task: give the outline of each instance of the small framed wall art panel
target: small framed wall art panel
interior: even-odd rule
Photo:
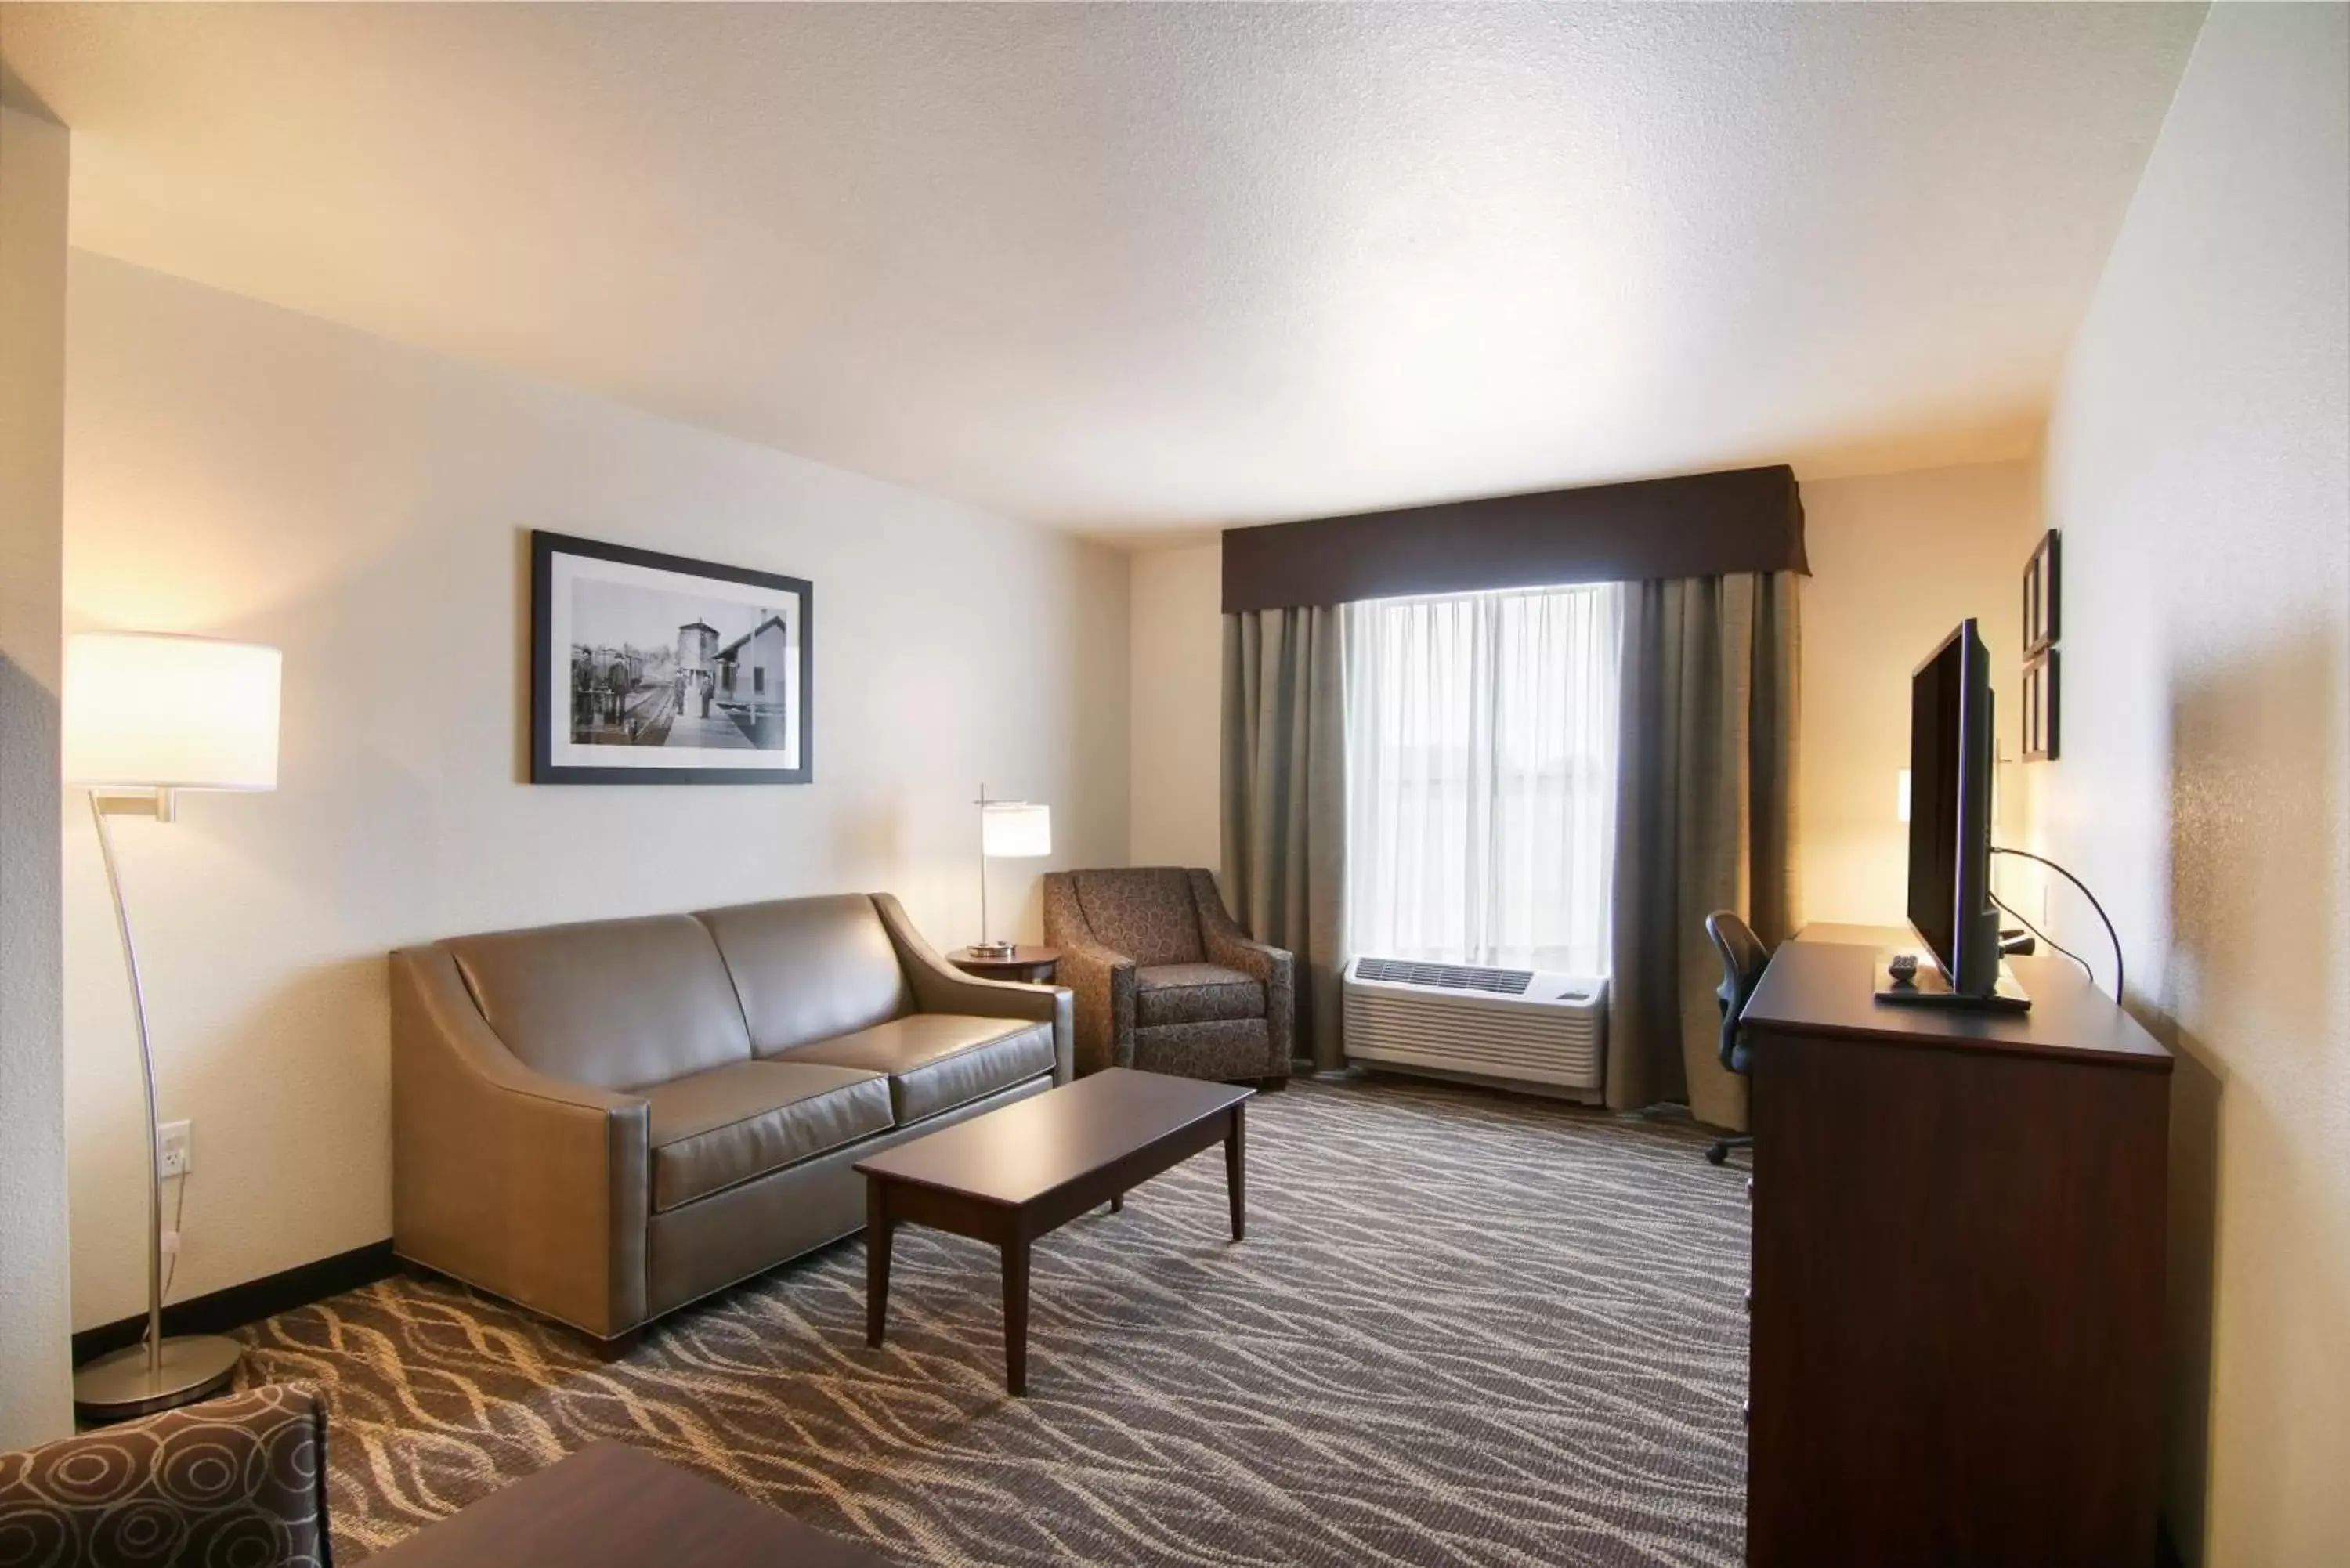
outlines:
[[[2060,637],[2059,621],[2061,600],[2059,535],[2055,529],[2046,531],[2026,566],[2023,577],[2022,624],[2023,653],[2028,657],[2053,646]]]
[[[2022,667],[2022,751],[2024,761],[2057,759],[2060,713],[2059,649],[2049,648],[2026,659]]]
[[[536,784],[805,784],[812,778],[812,587],[805,579],[536,530],[532,534],[531,781]]]

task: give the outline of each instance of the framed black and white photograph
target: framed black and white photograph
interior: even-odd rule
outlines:
[[[2059,701],[2058,650],[2052,647],[2025,660],[2022,669],[2022,751],[2024,761],[2054,760],[2058,754]]]
[[[531,781],[536,784],[801,784],[811,780],[812,586],[804,579],[535,530],[532,535],[532,619]]]
[[[2029,658],[2053,646],[2059,639],[2060,583],[2059,578],[2059,537],[2056,530],[2047,530],[2027,564],[2023,579],[2022,623],[2023,654]]]

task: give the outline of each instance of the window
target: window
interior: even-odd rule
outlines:
[[[754,678],[753,688],[754,694],[762,694],[765,691],[764,670],[764,666],[754,666],[753,670]]]
[[[1619,588],[1600,586],[1357,603],[1347,607],[1348,943],[1357,954],[1607,973],[1612,874]]]

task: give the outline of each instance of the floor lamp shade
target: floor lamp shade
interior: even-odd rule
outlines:
[[[281,657],[276,649],[194,637],[112,632],[75,635],[67,644],[63,696],[63,764],[67,782],[86,786],[116,920],[131,1001],[146,1114],[148,1305],[142,1342],[87,1363],[74,1376],[75,1407],[81,1420],[101,1421],[141,1416],[205,1397],[231,1382],[242,1352],[236,1341],[218,1335],[165,1336],[162,1330],[162,1180],[156,1144],[158,1095],[138,950],[119,871],[109,816],[127,815],[172,820],[174,796],[182,791],[267,791],[276,787]]]
[[[192,637],[133,633],[92,633],[74,635],[68,644],[63,694],[63,759],[66,782],[97,788],[264,791],[276,787],[282,655],[274,648]]]

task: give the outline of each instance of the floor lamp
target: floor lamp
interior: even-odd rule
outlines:
[[[129,980],[143,1088],[148,1201],[148,1303],[143,1342],[93,1361],[77,1372],[73,1385],[77,1416],[88,1421],[123,1419],[192,1402],[224,1387],[234,1376],[242,1350],[234,1341],[222,1336],[162,1336],[162,1211],[154,1068],[136,948],[120,880],[109,818],[130,815],[174,821],[176,794],[182,790],[266,791],[276,783],[281,656],[276,649],[199,638],[150,634],[76,634],[68,643],[63,699],[64,768],[67,783],[87,786]]]

